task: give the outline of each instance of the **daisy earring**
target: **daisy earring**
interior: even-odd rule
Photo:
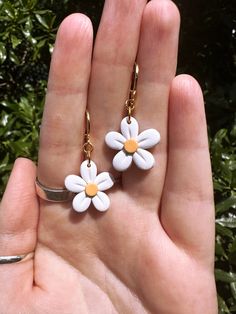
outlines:
[[[103,191],[110,189],[114,184],[114,180],[111,174],[107,172],[97,173],[97,167],[95,163],[91,160],[91,154],[94,148],[90,140],[90,116],[88,111],[86,111],[86,121],[85,142],[83,148],[85,155],[86,159],[82,163],[80,167],[80,175],[68,175],[65,179],[65,186],[68,191],[75,193],[75,195],[72,202],[72,206],[75,211],[81,213],[86,211],[92,203],[98,211],[103,212],[109,209],[110,203],[110,199]]]
[[[106,135],[105,140],[106,144],[111,148],[119,151],[113,159],[113,166],[116,170],[121,172],[127,170],[131,165],[133,161],[139,169],[145,170],[149,170],[154,166],[155,162],[154,156],[147,149],[151,148],[160,142],[160,134],[157,130],[153,129],[148,129],[140,133],[139,132],[139,126],[138,122],[132,115],[135,108],[135,104],[137,93],[137,84],[139,69],[137,64],[135,62],[133,76],[129,96],[125,103],[128,114],[121,122],[120,129],[121,133],[113,131],[110,132]]]

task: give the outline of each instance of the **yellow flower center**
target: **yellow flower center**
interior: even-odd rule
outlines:
[[[136,152],[138,148],[138,144],[136,140],[132,139],[127,140],[124,144],[124,148],[126,152],[132,154]]]
[[[92,184],[88,184],[85,189],[86,195],[90,197],[94,197],[97,193],[98,192],[98,188],[96,184],[90,183]]]

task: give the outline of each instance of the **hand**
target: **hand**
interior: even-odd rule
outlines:
[[[104,137],[108,131],[117,130],[124,113],[124,103],[127,97],[133,65],[136,57],[140,68],[135,115],[142,129],[155,128],[161,133],[161,143],[153,150],[157,165],[147,173],[133,166],[121,176],[122,183],[108,193],[111,199],[111,206],[108,212],[101,214],[91,207],[84,215],[73,211],[70,203],[50,203],[37,199],[34,185],[37,169],[31,161],[22,158],[16,161],[1,205],[0,218],[0,255],[11,255],[35,251],[35,258],[18,264],[0,265],[0,314],[62,314],[107,313],[210,314],[217,313],[216,294],[213,269],[214,259],[214,211],[211,172],[203,98],[198,84],[193,78],[185,75],[175,77],[178,46],[179,14],[174,4],[167,0],[153,0],[147,4],[145,0],[107,0],[95,44],[92,61],[92,26],[88,18],[80,14],[73,14],[64,20],[59,30],[52,59],[49,81],[40,139],[39,161],[37,175],[42,183],[50,187],[63,187],[66,174],[79,174],[79,167],[83,159],[82,148],[84,136],[84,115],[87,104],[90,110],[92,140],[95,147],[92,158],[98,166],[99,171],[111,171],[111,162],[115,152],[104,146]]]

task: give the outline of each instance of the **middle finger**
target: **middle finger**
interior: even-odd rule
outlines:
[[[134,62],[136,58],[142,14],[147,1],[145,0],[106,0],[104,9],[95,44],[90,84],[89,96],[88,100],[91,117],[91,130],[95,148],[93,158],[101,169],[111,170],[111,157],[113,153],[110,149],[105,147],[104,141],[106,133],[111,130],[118,130],[123,114],[123,110],[129,87]]]

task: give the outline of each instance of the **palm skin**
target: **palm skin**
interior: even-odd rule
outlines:
[[[213,271],[214,255],[214,212],[211,174],[203,100],[200,88],[193,78],[183,75],[175,78],[178,41],[179,15],[175,6],[167,0],[153,0],[147,4],[145,0],[107,0],[95,44],[92,61],[92,29],[89,19],[79,14],[70,15],[60,26],[53,55],[40,139],[39,163],[37,169],[31,161],[24,159],[17,160],[1,204],[0,219],[0,255],[12,255],[35,250],[35,259],[18,264],[0,266],[0,307],[3,314],[22,313],[26,314],[143,313],[173,314],[200,313],[212,314],[217,312],[215,283]],[[91,136],[95,148],[92,158],[98,166],[99,171],[111,171],[115,177],[120,176],[119,184],[109,192],[111,206],[108,212],[101,214],[92,207],[83,215],[72,211],[71,203],[57,204],[38,200],[35,194],[34,182],[36,175],[43,184],[53,187],[62,187],[66,174],[78,174],[80,164],[83,159],[82,150],[84,127],[84,112],[88,105],[91,116]],[[135,116],[143,130],[154,126],[161,134],[161,143],[153,150],[156,160],[156,166],[146,173],[133,166],[121,175],[112,171],[111,163],[114,153],[104,145],[105,134],[112,130],[118,131],[123,112],[124,103],[128,93],[132,68],[136,55],[140,70]]]

